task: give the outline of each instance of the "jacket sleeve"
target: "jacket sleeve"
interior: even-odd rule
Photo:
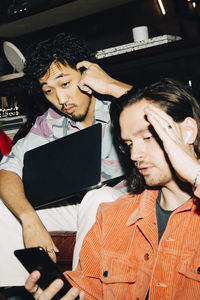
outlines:
[[[100,280],[100,269],[101,251],[100,251],[102,236],[102,219],[101,206],[100,204],[97,214],[96,222],[95,223],[86,236],[83,243],[80,254],[80,260],[78,265],[75,271],[68,271],[64,273],[66,277],[72,286],[76,286],[77,287],[85,292],[85,299],[103,299],[102,284]]]

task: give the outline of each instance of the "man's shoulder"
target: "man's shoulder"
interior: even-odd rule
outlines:
[[[55,121],[63,118],[64,117],[57,112],[51,108],[50,108],[41,115],[37,117],[36,122],[41,122],[45,120],[53,120]]]
[[[111,214],[115,211],[125,210],[129,208],[130,205],[133,206],[137,207],[139,203],[139,198],[141,197],[141,193],[140,195],[130,194],[132,193],[128,193],[124,195],[123,195],[113,202],[105,203],[100,204],[102,212],[105,213]]]
[[[110,101],[102,99],[101,100],[97,98],[96,99],[96,105],[97,109],[102,110],[104,110],[109,111],[111,103]]]
[[[44,137],[52,137],[50,136],[62,137],[63,132],[62,128],[63,120],[64,117],[62,116],[51,108],[49,108],[45,113],[37,117],[35,123],[30,132],[33,134]]]
[[[110,108],[110,103],[111,102],[107,101],[96,99],[96,102],[94,116],[96,120],[101,121],[106,123],[110,121],[110,112],[109,114]]]
[[[157,190],[151,190],[145,189],[142,193],[138,194],[134,194],[128,193],[122,196],[115,201],[114,202],[104,203],[100,204],[98,212],[98,217],[101,223],[108,227],[107,228],[109,231],[109,225],[113,222],[114,222],[120,226],[122,226],[119,224],[130,224],[132,223],[132,219],[136,217],[138,213],[141,215],[147,212],[147,208],[152,207],[150,208],[154,209],[153,203],[155,203],[155,200],[157,196],[158,192]]]
[[[100,225],[102,227],[102,231],[108,233],[112,235],[113,233],[113,223],[115,228],[119,226],[120,228],[124,226],[126,226],[126,224],[131,215],[136,211],[139,205],[139,195],[135,195],[131,194],[127,194],[122,196],[115,201],[107,203],[101,203],[98,210],[97,217],[97,221]]]

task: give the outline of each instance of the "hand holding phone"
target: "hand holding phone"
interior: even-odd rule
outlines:
[[[15,255],[23,265],[29,273],[33,272],[34,270],[38,270],[41,274],[40,278],[37,283],[42,290],[46,289],[55,279],[60,278],[64,283],[64,285],[60,291],[52,299],[57,300],[64,296],[69,290],[72,286],[70,284],[64,276],[59,270],[55,263],[53,262],[45,250],[41,247],[36,247],[34,248],[30,248],[15,250],[14,253]],[[75,298],[79,300],[79,297]]]

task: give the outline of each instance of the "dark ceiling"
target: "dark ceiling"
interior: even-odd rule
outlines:
[[[134,41],[133,40],[131,28],[137,26],[146,24],[149,28],[149,33],[150,37],[165,34],[179,35],[183,38],[192,38],[200,36],[200,0],[162,0],[164,6],[167,14],[163,16],[158,4],[158,0],[60,0],[0,0],[1,5],[0,26],[0,39],[13,41],[23,49],[33,40],[43,39],[58,32],[64,31],[71,32],[85,36],[96,50]],[[29,6],[26,13],[22,12],[15,15],[8,16],[8,7],[13,3],[18,4],[18,8],[28,2]]]
[[[29,45],[36,42],[47,38],[59,32],[65,31],[81,35],[85,37],[94,50],[98,50],[133,42],[132,31],[133,26],[147,25],[149,29],[149,36],[153,37],[164,34],[177,35],[182,37],[184,43],[190,44],[191,41],[200,41],[200,0],[162,0],[164,6],[166,11],[165,15],[162,14],[158,4],[158,0],[51,0],[0,0],[0,42],[8,40],[14,43],[22,52],[25,56]],[[144,77],[149,78],[166,74],[176,77],[192,78],[193,70],[199,70],[200,60],[198,49],[200,42],[197,42],[198,46],[193,59],[193,54],[190,54],[190,58],[185,59],[185,57],[179,58],[178,55],[171,61],[167,58],[165,62],[155,63],[146,63],[144,55],[138,62],[138,67],[128,61],[118,70],[118,64],[112,68],[112,72],[118,74],[120,79],[125,81],[130,77],[134,80],[144,80]],[[28,1],[29,7],[28,12],[23,12],[13,15],[8,15],[8,5],[13,2],[23,5]],[[6,74],[12,71],[8,63],[5,59],[2,50],[0,46],[0,74]],[[141,63],[143,58],[143,68]],[[175,64],[179,59],[179,63]]]
[[[76,31],[78,24],[82,24],[81,30],[85,29],[87,35],[88,31],[87,24],[92,24],[91,30],[97,34],[105,26],[104,33],[112,31],[115,32],[130,28],[130,26],[136,26],[141,24],[145,24],[158,31],[165,33],[177,33],[186,36],[193,36],[199,34],[200,0],[162,0],[166,11],[166,15],[162,15],[158,4],[158,0],[48,0],[0,0],[0,37],[14,38],[50,28],[62,26],[68,24],[70,29],[73,25]],[[101,24],[98,23],[101,18]]]

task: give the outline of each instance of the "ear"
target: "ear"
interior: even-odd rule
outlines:
[[[191,117],[187,117],[181,124],[182,137],[183,137],[184,144],[192,144],[194,143],[197,136],[198,130],[196,121],[192,118]]]

